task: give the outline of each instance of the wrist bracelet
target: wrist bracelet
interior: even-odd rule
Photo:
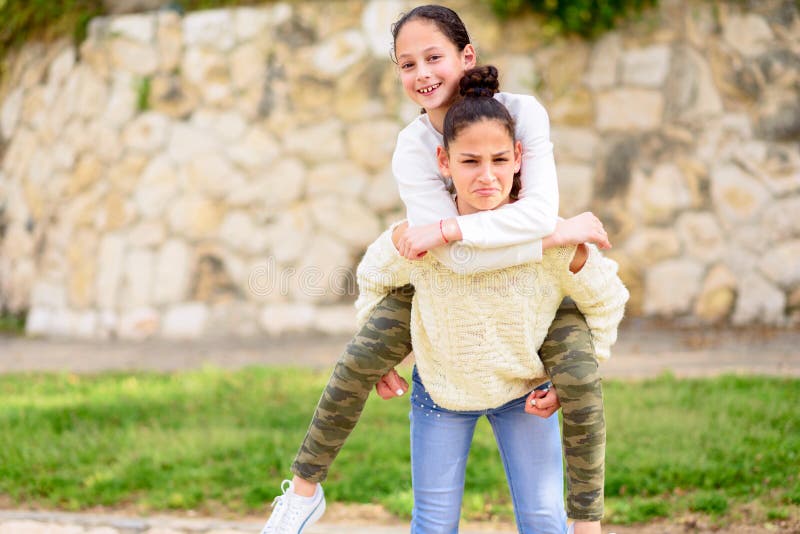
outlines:
[[[446,237],[443,228],[443,219],[440,219],[439,224],[440,232],[445,244],[447,244],[450,242],[449,241]]]

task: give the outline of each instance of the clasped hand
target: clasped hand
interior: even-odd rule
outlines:
[[[407,259],[412,260],[416,260],[421,258],[430,250],[444,244],[442,233],[438,223],[409,227],[407,222],[403,222],[394,229],[392,238],[398,253]]]
[[[608,249],[612,247],[607,233],[601,221],[591,212],[588,211],[567,219],[562,219],[557,222],[556,228],[551,237],[557,245],[561,246],[568,245],[578,245],[584,243],[593,243],[597,245],[599,249]]]

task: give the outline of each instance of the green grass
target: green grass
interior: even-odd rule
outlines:
[[[77,510],[95,506],[124,507],[143,511],[168,509],[239,513],[263,511],[285,477],[328,373],[282,368],[251,368],[235,372],[212,369],[175,374],[31,375],[0,375],[0,493],[17,505]],[[800,448],[800,380],[730,377],[701,380],[678,380],[667,376],[639,383],[605,382],[608,435],[607,501],[609,521],[634,522],[693,511],[724,519],[738,505],[758,503],[768,520],[781,520],[797,508],[800,492],[798,452]],[[335,463],[325,489],[331,502],[379,502],[400,516],[407,516],[411,508],[407,400],[386,402],[371,398],[362,421]],[[511,510],[502,467],[488,424],[480,424],[468,466],[465,517],[510,516]]]

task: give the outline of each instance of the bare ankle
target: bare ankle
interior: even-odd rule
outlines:
[[[310,497],[314,495],[316,491],[317,484],[313,482],[308,481],[296,475],[292,479],[293,489],[294,493],[300,496],[306,497]]]
[[[574,534],[601,534],[601,521],[576,521],[574,524]]]

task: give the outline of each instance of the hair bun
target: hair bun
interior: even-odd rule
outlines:
[[[467,98],[491,98],[499,89],[498,71],[494,66],[488,65],[474,68],[466,71],[460,82],[460,94]]]

